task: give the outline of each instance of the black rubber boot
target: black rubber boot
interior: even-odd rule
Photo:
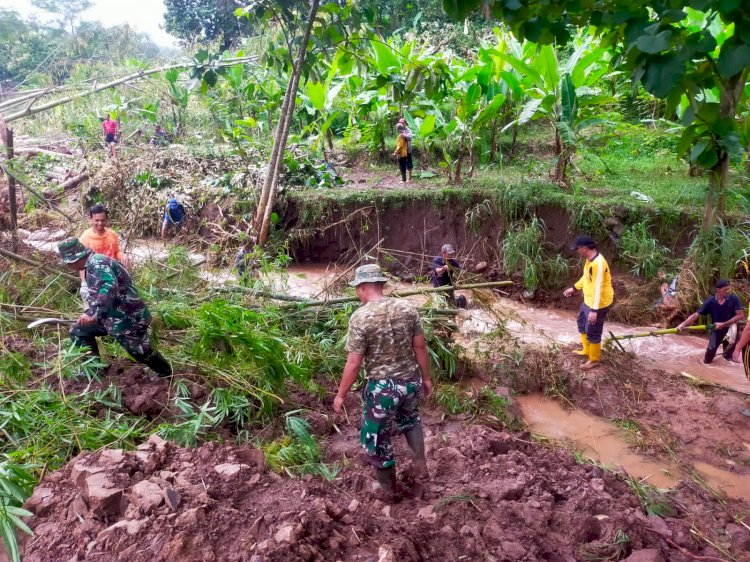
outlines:
[[[160,377],[171,377],[173,373],[171,366],[167,360],[159,353],[155,351],[151,351],[150,353],[143,355],[131,353],[132,357],[138,362],[146,365]]]
[[[392,493],[395,491],[396,485],[396,466],[382,469],[375,469],[376,477],[381,487],[385,492]]]
[[[173,373],[170,363],[158,352],[152,352],[145,362],[145,364],[161,377],[172,377]]]
[[[404,436],[411,451],[413,459],[412,465],[416,476],[425,477],[427,474],[425,450],[423,430],[421,424],[408,430],[404,431]]]

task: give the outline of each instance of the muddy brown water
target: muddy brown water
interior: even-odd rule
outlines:
[[[532,431],[554,440],[571,442],[585,457],[612,468],[621,467],[627,474],[644,482],[660,488],[672,488],[681,480],[691,477],[673,463],[653,460],[634,452],[628,443],[625,431],[607,421],[576,409],[567,410],[558,402],[538,394],[515,397],[523,413],[524,418]],[[726,496],[750,500],[750,476],[735,474],[703,462],[696,461],[692,463],[694,470],[711,486],[724,492]]]

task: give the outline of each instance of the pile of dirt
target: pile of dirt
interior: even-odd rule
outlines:
[[[262,452],[249,446],[211,443],[196,449],[182,449],[153,436],[135,451],[109,450],[79,455],[64,468],[46,476],[24,506],[35,514],[28,522],[36,537],[23,539],[24,561],[74,560],[181,561],[267,561],[370,560],[375,561],[468,560],[575,560],[688,561],[688,554],[719,557],[715,549],[694,542],[689,518],[662,518],[645,516],[634,494],[617,477],[590,465],[577,465],[568,453],[529,442],[529,435],[513,435],[480,427],[435,421],[427,424],[430,480],[411,486],[403,500],[388,504],[378,497],[369,468],[351,465],[343,469],[335,483],[315,478],[287,479],[266,471]],[[689,513],[699,514],[706,526],[729,541],[737,554],[750,547],[750,536],[707,499],[686,485],[676,491]],[[344,435],[331,438],[328,455],[339,458],[344,451],[350,459],[356,448],[353,428]]]

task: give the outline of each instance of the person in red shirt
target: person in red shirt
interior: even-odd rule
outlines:
[[[102,123],[102,126],[105,143],[109,146],[111,156],[116,157],[116,150],[115,146],[117,142],[117,122],[111,119],[110,114],[107,114],[105,119]]]

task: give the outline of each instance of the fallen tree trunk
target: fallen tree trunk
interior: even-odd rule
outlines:
[[[78,185],[89,178],[89,172],[84,172],[67,180],[58,185],[61,189],[65,190],[69,189]]]
[[[36,267],[50,272],[75,282],[80,283],[80,278],[78,277],[63,271],[53,266],[43,264],[1,248],[0,249],[0,256],[34,267]]]
[[[22,147],[14,149],[17,156],[36,156],[41,155],[71,159],[75,157],[70,154],[57,152],[44,149],[36,147]]]
[[[71,223],[75,223],[74,219],[64,212],[57,208],[40,193],[36,190],[28,185],[28,183],[24,180],[20,179],[20,175],[17,171],[9,169],[9,166],[0,164],[0,168],[2,168],[8,176],[12,177],[20,186],[26,190],[38,200],[48,206],[50,210],[59,214],[65,218]]]

